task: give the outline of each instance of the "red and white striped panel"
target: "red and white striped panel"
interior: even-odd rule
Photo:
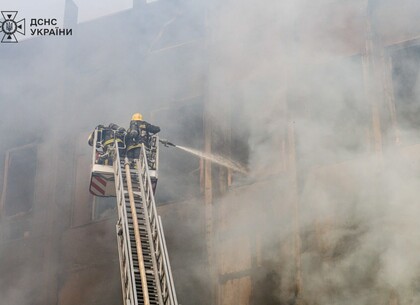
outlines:
[[[93,195],[98,196],[104,196],[106,191],[106,188],[107,180],[99,176],[95,175],[96,176],[92,176],[90,187],[90,191]]]

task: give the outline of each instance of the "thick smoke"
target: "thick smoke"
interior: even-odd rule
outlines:
[[[74,37],[50,39],[38,38],[22,42],[17,46],[1,46],[1,151],[33,142],[42,143],[44,156],[49,152],[55,154],[54,163],[43,172],[44,177],[54,172],[55,164],[63,173],[74,172],[75,153],[89,154],[88,148],[81,153],[71,144],[82,141],[96,124],[113,122],[126,126],[132,113],[139,111],[166,129],[161,133],[178,144],[201,149],[204,141],[200,136],[203,107],[197,105],[208,100],[215,133],[229,127],[232,131],[232,158],[246,162],[251,174],[248,180],[234,176],[234,184],[245,182],[253,185],[237,187],[215,201],[219,227],[217,237],[218,262],[235,273],[241,271],[234,260],[248,250],[246,236],[251,240],[252,257],[243,259],[243,266],[252,265],[253,290],[250,297],[252,304],[397,304],[417,304],[419,300],[419,226],[417,221],[419,188],[417,149],[406,145],[418,143],[416,116],[419,112],[418,53],[416,48],[404,51],[386,49],[392,60],[393,88],[397,102],[398,138],[393,134],[381,81],[375,85],[382,56],[376,49],[366,55],[366,38],[373,36],[375,44],[388,44],[408,38],[418,31],[419,4],[406,0],[395,11],[392,1],[272,1],[230,0],[218,3],[199,3],[195,1],[180,1],[164,4],[159,12],[140,9],[78,25]],[[181,229],[168,234],[174,257],[175,277],[182,304],[197,304],[209,284],[203,275],[204,251],[203,210],[192,212],[197,218],[189,222],[180,216]],[[159,187],[167,191],[161,197],[169,202],[171,194],[182,196],[198,186],[197,161],[183,159],[178,152],[162,153],[164,169]],[[21,304],[20,290],[33,292],[33,274],[24,269],[19,269],[15,287],[3,286],[2,290],[10,305]],[[71,200],[56,199],[58,208],[53,222],[38,234],[57,239],[48,229],[52,227],[62,231],[68,228]],[[376,136],[372,122],[372,101],[379,105],[383,133],[381,152],[375,150]],[[59,186],[71,194],[66,174],[56,176]],[[192,172],[182,183],[187,191],[180,190],[178,173],[183,170]],[[177,214],[168,212],[166,225],[177,228]],[[238,240],[236,252],[226,251],[233,240]],[[373,34],[367,30],[366,16],[371,16]],[[296,288],[296,276],[301,276],[301,289]],[[41,197],[35,204],[44,212]],[[296,153],[296,165],[293,164],[293,147]],[[185,43],[186,47],[170,48]],[[299,219],[294,212],[298,205]]]
[[[201,80],[200,57],[179,51],[173,57],[154,55],[155,51],[174,44],[174,40],[186,38],[163,35],[161,39],[156,39],[168,21],[178,15],[179,6],[168,3],[158,12],[146,6],[94,21],[76,25],[76,15],[66,17],[68,27],[72,27],[74,35],[65,37],[39,37],[23,40],[16,44],[2,44],[0,50],[2,68],[0,93],[1,101],[0,123],[1,129],[0,158],[4,161],[7,150],[35,143],[37,152],[36,188],[33,206],[28,214],[7,218],[2,209],[0,257],[0,269],[6,283],[0,289],[0,294],[4,302],[11,305],[32,304],[99,304],[103,302],[122,302],[120,277],[118,273],[117,246],[115,239],[115,216],[100,223],[91,222],[90,215],[92,207],[88,205],[79,215],[75,211],[76,201],[87,197],[89,180],[77,180],[89,175],[89,165],[78,161],[90,161],[91,151],[86,138],[96,125],[114,123],[127,127],[132,114],[140,111],[146,120],[162,127],[162,135],[167,137],[182,133],[181,125],[187,122],[199,130],[202,107],[194,108],[201,100],[190,99],[198,94],[188,94],[186,101],[177,104],[193,104],[194,114],[190,108],[179,109],[176,120],[180,124],[169,130],[173,117],[165,118],[175,102],[184,98],[186,78]],[[199,167],[199,159],[168,155],[162,165],[169,174],[173,168],[172,179],[164,174],[160,180],[158,195],[169,201],[163,190],[177,190],[176,199],[192,196],[183,194],[176,179],[181,167],[191,171]],[[200,30],[193,26],[195,15],[188,19],[180,15],[177,19],[187,38],[196,40]],[[199,189],[196,171],[186,178],[185,190],[189,191],[192,178]],[[61,19],[47,10],[42,14],[36,13],[36,17]],[[30,21],[31,12],[19,12]],[[188,83],[193,87],[197,80]],[[2,160],[2,182],[4,165]]]
[[[259,186],[234,193],[221,200],[220,206],[232,204],[238,210],[222,218],[230,224],[227,232],[241,231],[244,235],[257,233],[264,236],[263,250],[266,262],[261,263],[266,270],[265,277],[258,274],[254,294],[254,304],[285,304],[302,302],[306,304],[393,304],[414,304],[418,302],[419,261],[417,257],[419,226],[415,216],[420,211],[416,199],[419,195],[418,161],[413,149],[404,149],[409,144],[418,143],[415,117],[418,112],[418,48],[399,53],[386,48],[385,54],[390,55],[393,66],[392,73],[400,138],[395,138],[390,128],[389,109],[383,91],[389,90],[382,78],[380,45],[400,40],[389,29],[412,31],[418,26],[409,17],[419,13],[418,4],[408,1],[404,4],[412,9],[394,11],[390,2],[315,3],[307,1],[287,1],[258,4],[251,1],[230,1],[219,8],[224,18],[215,20],[214,62],[216,78],[223,76],[222,87],[232,105],[234,123],[236,110],[240,116],[241,127],[248,130],[250,151],[249,166],[257,180],[272,175],[264,190]],[[372,103],[379,104],[382,135],[381,153],[375,153],[372,120]],[[293,160],[281,150],[290,143],[292,137],[296,146],[297,197],[293,198]],[[376,49],[365,51],[366,39],[372,38]],[[299,230],[294,225],[294,206],[298,206]],[[298,274],[302,280],[300,289],[293,288]],[[277,213],[276,217],[264,215],[261,210]],[[366,25],[366,17],[371,19],[372,32]],[[296,235],[300,246],[296,255]],[[275,176],[285,177],[281,181],[273,180]],[[271,290],[261,294],[260,287]]]

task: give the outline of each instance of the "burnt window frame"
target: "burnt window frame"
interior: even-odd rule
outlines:
[[[33,211],[36,201],[36,188],[37,190],[36,184],[38,173],[38,157],[35,158],[36,165],[35,166],[35,173],[33,177],[34,188],[32,196],[32,200],[30,208],[28,210],[16,213],[11,215],[7,215],[6,211],[7,189],[8,184],[9,180],[9,172],[11,156],[12,153],[18,151],[26,149],[34,149],[37,157],[38,153],[38,146],[35,142],[34,143],[28,144],[8,149],[5,153],[5,160],[3,174],[3,179],[1,195],[0,202],[0,218],[5,219],[11,219],[19,217],[28,215]]]

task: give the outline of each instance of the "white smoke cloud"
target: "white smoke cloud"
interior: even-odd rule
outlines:
[[[253,297],[256,304],[285,304],[293,301],[295,275],[293,209],[290,191],[293,187],[288,179],[289,143],[292,125],[296,144],[303,288],[301,297],[308,304],[384,304],[396,294],[402,304],[417,304],[419,282],[418,236],[419,192],[418,161],[415,148],[404,156],[392,141],[384,141],[383,156],[374,155],[371,115],[371,100],[367,99],[362,53],[365,47],[366,2],[298,1],[232,1],[209,5],[208,36],[200,36],[205,15],[200,4],[190,2],[180,3],[179,7],[169,8],[152,17],[140,26],[127,27],[122,20],[110,19],[90,28],[86,24],[78,28],[79,35],[64,41],[41,41],[34,53],[24,41],[18,46],[28,54],[20,56],[9,48],[0,48],[1,58],[7,58],[0,90],[2,107],[2,148],[10,147],[26,133],[29,125],[47,140],[52,135],[61,139],[92,129],[96,124],[111,122],[126,124],[132,112],[141,111],[147,114],[156,109],[171,106],[171,101],[184,98],[185,93],[207,91],[211,104],[211,112],[216,130],[227,122],[225,115],[230,108],[233,137],[246,138],[252,179],[267,181],[234,190],[215,202],[216,207],[236,207],[224,215],[224,237],[257,234],[261,240],[262,256],[260,263],[270,275],[271,290],[264,294],[254,290]],[[372,8],[377,31],[390,42],[394,30],[417,28],[418,5],[413,1],[403,2],[409,7],[394,11],[389,0]],[[173,56],[162,53],[150,54],[151,50],[163,52],[173,37],[190,37],[189,41],[208,44],[208,58],[193,47],[176,49]],[[399,119],[400,133],[407,142],[416,143],[417,129]],[[184,22],[183,33],[163,33],[157,43],[156,39],[170,19],[174,25]],[[404,92],[406,83],[394,77],[394,88]],[[186,146],[199,147],[203,142],[181,138]],[[417,72],[416,60],[406,60],[403,55],[400,60]],[[189,112],[186,118],[163,118],[161,124],[188,120]],[[197,279],[203,260],[198,259],[192,270]],[[180,240],[176,251],[183,252],[188,241]],[[418,101],[419,81],[413,85],[414,96]],[[187,228],[200,230],[202,223],[195,223]],[[17,126],[12,135],[4,130],[10,126]],[[202,82],[208,76],[208,89]],[[243,159],[240,152],[232,159]],[[182,285],[185,294],[188,286],[184,281]],[[381,109],[387,112],[385,103],[381,103]],[[265,274],[261,278],[264,288]]]
[[[416,240],[420,228],[412,215],[417,215],[420,210],[416,202],[419,184],[417,158],[403,156],[404,149],[395,147],[395,137],[388,141],[387,121],[382,114],[381,120],[383,131],[383,157],[374,154],[371,106],[372,98],[376,98],[382,113],[389,111],[381,95],[371,96],[367,94],[369,85],[361,53],[365,49],[367,3],[311,3],[307,1],[257,4],[251,1],[230,2],[217,8],[222,12],[215,20],[212,49],[214,53],[214,74],[228,80],[226,86],[218,84],[231,99],[234,121],[236,108],[245,118],[243,128],[249,130],[248,142],[250,149],[249,166],[257,180],[274,173],[285,177],[281,183],[267,182],[268,190],[263,191],[256,188],[257,199],[251,195],[250,190],[228,195],[219,205],[234,205],[238,210],[223,217],[231,226],[231,230],[243,230],[245,235],[259,227],[253,223],[256,210],[274,206],[279,215],[261,230],[261,234],[268,235],[264,247],[268,249],[276,246],[282,240],[292,245],[295,230],[293,226],[293,203],[287,203],[290,187],[284,165],[289,156],[281,152],[292,125],[296,143],[299,199],[301,250],[303,287],[301,298],[308,304],[354,304],[383,303],[396,296],[401,304],[410,304],[417,297],[418,263],[416,255],[419,249]],[[375,30],[389,40],[391,27],[411,30],[417,26],[407,17],[419,12],[417,4],[408,1],[404,10],[393,11],[391,3],[370,3]],[[279,284],[272,293],[277,296],[277,305],[287,302],[294,296],[290,290],[295,278],[293,245],[290,250],[271,259],[270,266],[288,286]],[[406,143],[413,143],[417,131],[411,125],[400,130],[406,137]],[[408,57],[401,59],[418,74],[419,66]],[[394,73],[394,87],[401,86]],[[399,124],[404,126],[405,117],[399,116]],[[409,89],[418,93],[418,84]],[[416,113],[414,104],[407,112]],[[286,213],[288,221],[280,215]],[[238,220],[238,215],[248,215]],[[283,267],[282,260],[290,267]]]

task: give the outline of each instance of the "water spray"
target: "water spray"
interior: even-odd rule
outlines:
[[[241,164],[220,155],[211,154],[203,152],[190,148],[182,146],[176,145],[172,143],[165,139],[160,139],[159,141],[166,147],[172,146],[179,149],[183,151],[212,162],[223,166],[233,170],[244,174],[248,174],[248,172],[246,168]]]

